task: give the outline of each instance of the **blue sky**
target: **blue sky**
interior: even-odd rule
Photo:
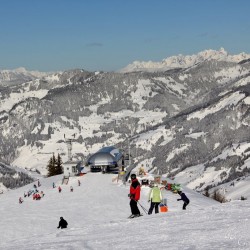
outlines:
[[[237,54],[241,52],[250,53],[250,1],[246,0],[1,0],[0,4],[0,69],[12,69],[20,67],[24,67],[29,70],[50,71],[78,68],[94,71],[95,70],[114,71],[122,68],[136,60],[143,61],[160,61],[169,56],[181,54],[187,55],[194,54],[205,49],[219,49],[223,47],[231,54]]]

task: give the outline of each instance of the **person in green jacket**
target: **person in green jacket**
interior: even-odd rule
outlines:
[[[162,199],[162,195],[159,185],[156,183],[150,190],[148,200],[149,203],[151,200],[151,204],[148,212],[149,215],[152,214],[152,213],[155,208],[155,213],[159,213],[159,204],[161,203]]]

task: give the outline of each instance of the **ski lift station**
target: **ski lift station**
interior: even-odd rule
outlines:
[[[63,163],[64,176],[70,177],[72,176],[81,175],[82,172],[83,174],[83,170],[84,168],[81,161],[71,161],[69,160]]]
[[[89,157],[87,161],[87,165],[89,165],[92,172],[97,171],[102,171],[103,173],[110,172],[117,172],[122,164],[122,159],[123,154],[118,149],[113,146],[107,146],[109,147],[104,147]]]
[[[73,161],[72,158],[72,140],[74,139],[67,139],[65,140],[67,145],[68,151],[68,160],[65,162],[63,164],[64,177],[67,177],[79,175],[86,173],[84,170],[83,163],[82,161]]]

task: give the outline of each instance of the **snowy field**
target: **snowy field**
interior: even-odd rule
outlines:
[[[129,183],[125,186],[118,182],[111,182],[115,175],[110,174],[104,175],[97,173],[89,173],[81,177],[72,177],[67,185],[61,185],[62,176],[40,179],[41,185],[38,189],[46,194],[41,200],[34,200],[30,197],[23,198],[24,202],[20,205],[17,199],[26,191],[32,188],[34,183],[21,188],[0,195],[0,212],[1,216],[0,231],[1,238],[0,249],[6,250],[13,249],[25,250],[46,249],[75,249],[79,250],[86,249],[92,250],[99,249],[109,250],[116,249],[200,249],[250,249],[250,201],[234,201],[229,203],[221,204],[185,188],[183,190],[190,199],[186,212],[182,210],[182,201],[177,201],[180,195],[167,192],[169,212],[150,215],[146,215],[139,205],[139,207],[144,216],[132,219],[126,219],[130,214],[128,194],[129,190]],[[142,187],[140,204],[148,210],[149,206],[147,200],[149,187]],[[67,229],[57,229],[60,215],[68,221],[69,225]],[[52,187],[53,182],[62,187],[62,193],[58,192],[57,188]],[[70,186],[74,187],[74,191],[70,193]],[[78,178],[82,183],[78,187]]]

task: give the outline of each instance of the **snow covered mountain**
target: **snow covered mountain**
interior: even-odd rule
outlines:
[[[22,250],[38,250],[57,249],[68,250],[91,249],[95,250],[100,249],[120,250],[131,249],[143,249],[147,250],[156,249],[241,249],[250,249],[250,238],[249,234],[250,226],[250,204],[248,200],[231,202],[226,204],[219,203],[187,188],[183,187],[184,191],[191,201],[186,211],[182,210],[183,201],[176,201],[180,196],[167,190],[166,194],[169,212],[147,215],[140,206],[149,209],[148,197],[149,187],[143,186],[141,190],[141,195],[139,208],[143,216],[133,219],[126,219],[130,213],[128,194],[129,190],[129,184],[125,186],[118,182],[112,182],[113,175],[103,175],[99,173],[87,173],[84,177],[70,177],[68,185],[61,185],[62,175],[43,179],[39,179],[41,184],[39,188],[46,195],[39,200],[33,200],[32,196],[23,198],[24,202],[20,205],[17,200],[30,190],[37,181],[7,193],[0,195],[0,208],[1,220],[0,233],[1,237],[0,249],[9,250],[17,249]],[[58,223],[61,216],[68,221],[68,229],[57,229]],[[62,186],[62,192],[58,193],[57,186]],[[80,178],[81,186],[76,183]],[[75,191],[70,192],[70,185]],[[51,187],[54,181],[56,188]]]
[[[45,175],[47,162],[53,153],[59,153],[65,162],[67,158],[67,147],[64,139],[73,139],[73,156],[75,160],[85,160],[88,155],[95,152],[103,146],[115,145],[125,152],[132,151],[132,163],[136,165],[145,164],[156,168],[156,171],[172,176],[199,192],[213,192],[217,187],[225,190],[228,199],[238,199],[242,196],[246,196],[247,189],[238,189],[242,185],[249,185],[250,162],[249,157],[250,140],[248,131],[250,123],[249,117],[250,61],[242,54],[236,61],[216,58],[205,60],[189,67],[179,68],[158,72],[138,72],[122,73],[100,72],[89,72],[82,70],[70,70],[47,75],[41,78],[22,83],[0,86],[0,161],[23,168],[35,168]]]
[[[245,53],[241,53],[237,55],[229,55],[227,51],[222,47],[219,51],[213,50],[205,50],[194,55],[186,55],[186,56],[181,54],[177,56],[172,56],[162,60],[161,62],[157,62],[147,61],[149,62],[141,61],[135,61],[131,64],[127,65],[126,67],[120,70],[120,72],[124,72],[145,71],[153,72],[160,71],[164,71],[175,68],[187,68],[208,60],[212,60],[230,62],[234,62],[238,63],[243,60],[249,59],[250,55]]]
[[[0,195],[9,189],[14,189],[20,187],[21,187],[34,181],[34,178],[30,175],[23,169],[18,169],[11,166],[8,166],[2,163],[0,163]]]
[[[15,84],[19,83],[19,84],[36,79],[48,75],[48,73],[36,71],[27,71],[25,68],[21,67],[13,70],[0,70],[0,86],[8,84],[8,85]]]

